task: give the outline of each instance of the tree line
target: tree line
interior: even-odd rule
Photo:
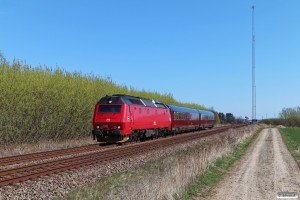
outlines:
[[[263,120],[264,123],[269,124],[278,125],[282,125],[290,127],[300,127],[300,106],[293,108],[283,108],[279,114],[279,118],[273,119],[267,119]]]
[[[262,121],[267,124],[278,125],[282,125],[290,127],[300,127],[300,106],[293,108],[283,108],[281,112],[279,114],[279,118],[271,119],[266,119]]]
[[[180,102],[174,99],[172,93],[163,94],[141,90],[114,83],[110,77],[106,78],[89,75],[85,75],[76,72],[72,73],[66,71],[58,68],[38,67],[32,67],[17,60],[15,60],[10,64],[0,52],[0,145],[23,143],[32,143],[43,140],[61,140],[73,138],[81,138],[89,135],[92,128],[92,119],[95,105],[98,100],[105,95],[120,94],[125,94],[153,99],[157,99],[167,104],[188,107],[198,109],[207,109],[202,106],[197,104]]]

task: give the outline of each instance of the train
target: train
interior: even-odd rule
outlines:
[[[210,111],[200,110],[172,105],[165,104],[158,100],[154,100],[122,94],[115,94],[109,96],[107,95],[103,97],[96,103],[94,111],[93,122],[93,129],[92,131],[93,139],[99,142],[112,143],[122,143],[128,141],[144,140],[150,138],[155,138],[192,131],[197,131],[202,129],[213,128],[215,124],[214,113]]]

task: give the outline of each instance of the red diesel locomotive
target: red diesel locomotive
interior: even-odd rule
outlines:
[[[164,136],[170,134],[180,133],[186,131],[192,131],[207,128],[212,128],[215,122],[213,113],[209,111],[205,111],[169,105],[166,105],[157,100],[151,100],[144,98],[136,97],[125,95],[113,95],[102,97],[95,107],[93,122],[93,130],[92,132],[94,139],[100,142],[106,142],[110,143],[121,142],[132,140],[130,141],[141,139]]]
[[[101,98],[99,102],[96,104],[95,109],[93,123],[93,136],[100,142],[112,142],[119,141],[136,140],[140,138],[144,138],[153,136],[157,137],[166,133],[171,130],[171,122],[170,111],[165,105],[160,102],[142,98],[125,95],[114,95]]]

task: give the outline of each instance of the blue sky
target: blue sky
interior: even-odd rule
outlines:
[[[225,1],[217,0],[206,1],[200,0],[151,0],[112,0],[108,1],[98,0],[81,1],[77,0],[61,0],[43,1],[29,0],[25,1],[17,0],[0,0],[0,50],[8,60],[19,59],[33,66],[59,67],[71,72],[75,71],[105,77],[111,77],[113,81],[121,85],[131,86],[138,89],[163,93],[171,93],[178,101],[197,103],[224,113],[230,112],[237,116],[247,116],[251,118],[252,104],[252,62],[252,49],[251,6],[255,5],[256,59],[257,113],[257,119],[277,116],[282,108],[300,106],[300,0],[285,1],[281,0],[250,1],[230,0]]]

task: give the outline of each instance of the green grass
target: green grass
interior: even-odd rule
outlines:
[[[16,60],[11,65],[0,52],[0,145],[5,145],[23,143],[34,143],[39,141],[60,140],[78,138],[89,135],[92,128],[91,123],[95,105],[98,100],[105,95],[120,94],[125,94],[153,99],[158,99],[167,104],[171,104],[199,109],[204,109],[202,106],[191,103],[184,103],[174,100],[172,93],[161,94],[157,92],[151,92],[143,90],[138,90],[132,87],[122,85],[118,85],[109,77],[104,78],[91,75],[84,75],[77,72],[71,73],[58,68],[51,68],[43,66],[37,67],[33,67]]]
[[[248,138],[242,143],[237,145],[234,149],[232,153],[226,156],[224,156],[216,160],[213,165],[211,165],[205,173],[197,177],[196,178],[194,182],[188,186],[187,187],[185,191],[181,195],[177,195],[173,197],[176,199],[185,200],[192,199],[193,196],[200,196],[204,197],[209,195],[212,187],[218,183],[223,177],[234,163],[244,154],[252,142],[257,138],[258,134],[261,130],[260,128],[259,130],[254,133],[256,134],[254,134]]]
[[[300,128],[283,128],[279,129],[284,142],[294,158],[296,159],[299,164],[300,162]]]

